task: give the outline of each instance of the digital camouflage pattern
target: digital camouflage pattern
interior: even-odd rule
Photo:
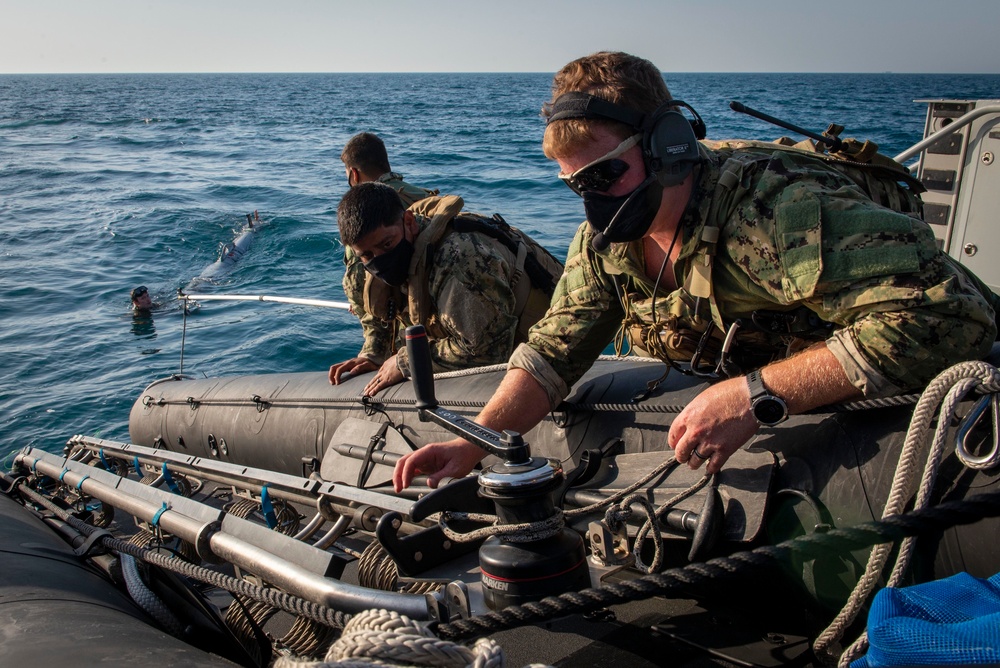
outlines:
[[[874,204],[845,176],[812,157],[765,149],[713,150],[701,147],[705,158],[688,208],[681,221],[683,247],[673,272],[680,289],[653,299],[653,285],[643,272],[643,243],[613,244],[601,254],[591,249],[592,229],[583,223],[571,244],[565,270],[547,315],[530,331],[528,345],[519,347],[510,363],[535,375],[556,406],[617,333],[629,340],[636,352],[689,360],[695,344],[713,319],[722,331],[738,319],[749,324],[755,312],[795,315],[799,321],[804,310],[821,325],[799,336],[771,333],[745,324],[739,331],[733,353],[743,373],[786,355],[818,338],[824,339],[852,382],[869,398],[921,387],[943,369],[957,362],[986,356],[996,336],[991,294],[985,286],[937,248],[932,230],[922,221]],[[711,271],[712,299],[696,299],[691,293],[695,265],[705,260],[702,232],[709,225],[720,230]],[[721,332],[716,330],[712,350],[717,351]],[[619,285],[627,298],[618,297]]]
[[[462,211],[463,199],[451,196],[427,198],[410,209],[415,215],[419,228],[408,280],[401,288],[393,288],[363,272],[362,281],[345,274],[344,288],[362,323],[365,341],[360,355],[379,365],[395,353],[398,367],[408,377],[409,371],[403,335],[406,326],[422,323],[427,328],[434,372],[439,372],[506,362],[514,348],[519,328],[517,282],[529,280],[518,271],[516,255],[499,242],[482,233],[454,231],[448,224]],[[544,313],[544,307],[530,315],[527,308],[521,316],[532,320],[523,327],[524,331]]]
[[[402,174],[390,171],[381,175],[376,181],[392,187],[397,193],[406,209],[421,199],[438,194],[438,190],[429,190],[404,182]],[[343,283],[345,291],[348,283],[353,284],[363,281],[366,273],[361,262],[350,248],[345,246],[344,251],[345,275]],[[352,311],[357,307],[351,301]]]
[[[415,203],[420,200],[427,197],[439,194],[438,190],[430,190],[415,186],[404,181],[402,174],[394,172],[388,172],[378,177],[377,182],[382,183],[391,187],[396,191],[403,203],[404,207],[408,208]]]

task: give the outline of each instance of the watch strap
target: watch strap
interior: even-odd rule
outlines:
[[[762,375],[759,369],[747,374],[746,378],[750,393],[750,397],[751,405],[757,397],[768,395],[769,393],[763,383]]]

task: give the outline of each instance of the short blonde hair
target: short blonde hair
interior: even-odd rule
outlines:
[[[620,104],[641,113],[651,113],[672,99],[661,73],[650,61],[622,52],[598,52],[567,63],[554,77],[552,87],[552,99],[542,107],[542,116],[547,119],[551,114],[551,106],[558,97],[568,92],[584,92],[613,103]],[[592,128],[596,126],[606,127],[622,140],[634,133],[634,129],[616,121],[597,119],[562,119],[547,126],[543,141],[543,151],[547,157],[554,160],[574,152],[593,139]]]

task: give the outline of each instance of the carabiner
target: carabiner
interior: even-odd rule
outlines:
[[[992,468],[1000,464],[1000,420],[1000,394],[992,393],[980,398],[960,424],[957,432],[955,449],[956,455],[966,467],[976,470],[984,470]],[[988,406],[992,406],[993,447],[990,452],[982,456],[972,456],[966,444],[972,431],[977,425],[985,412]]]

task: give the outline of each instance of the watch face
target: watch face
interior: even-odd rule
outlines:
[[[753,414],[759,422],[765,425],[774,425],[779,423],[784,420],[787,416],[786,408],[782,401],[774,397],[762,397],[753,404]]]

